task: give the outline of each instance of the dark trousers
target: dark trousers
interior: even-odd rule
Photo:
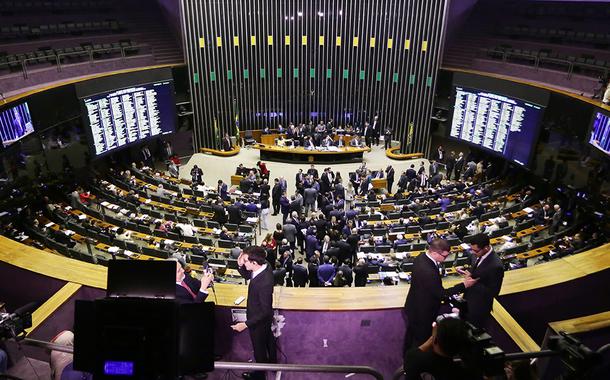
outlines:
[[[365,145],[369,147],[372,146],[372,138],[369,136],[365,136]]]
[[[277,215],[280,209],[280,205],[279,200],[275,201],[274,199],[272,206],[273,206],[273,215]]]
[[[410,349],[414,347],[418,347],[426,341],[428,340],[432,333],[432,321],[419,321],[415,319],[410,319],[406,315],[406,329],[404,342],[403,347],[403,355]]]
[[[377,146],[379,145],[380,141],[380,134],[375,133],[373,137],[373,143]]]
[[[387,183],[387,188],[389,193],[392,193],[393,180],[388,180]]]
[[[389,149],[391,146],[391,138],[386,138],[385,140],[384,138],[384,143],[385,149]]]
[[[249,329],[252,344],[254,352],[254,358],[257,363],[277,363],[276,342],[271,330],[271,321],[262,323],[258,326]],[[264,380],[266,378],[265,373],[266,372],[258,371],[252,373],[252,378]]]

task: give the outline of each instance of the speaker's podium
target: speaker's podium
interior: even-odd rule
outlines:
[[[179,376],[213,371],[214,365],[214,304],[210,302],[181,304],[175,301],[176,287],[176,261],[145,261],[113,260],[109,262],[107,297],[93,301],[77,300],[75,306],[75,320],[74,369],[92,373],[95,379],[174,379]]]

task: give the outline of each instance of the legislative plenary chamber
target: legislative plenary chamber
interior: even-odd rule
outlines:
[[[437,379],[608,379],[610,363],[610,1],[544,0],[348,0],[222,1],[200,0],[0,0],[0,378],[14,379]]]

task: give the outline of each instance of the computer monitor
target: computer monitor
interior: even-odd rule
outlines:
[[[9,108],[0,110],[0,138],[4,147],[6,147],[18,141],[28,135],[34,132],[32,120],[27,102],[18,104]]]
[[[175,299],[176,270],[176,261],[150,261],[110,260],[108,270],[107,297],[127,297],[150,298]]]

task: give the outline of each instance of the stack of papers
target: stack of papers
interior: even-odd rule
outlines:
[[[532,208],[528,207],[524,208],[523,211],[524,211],[528,214],[530,214],[534,213],[534,210]]]
[[[466,243],[462,243],[461,245],[460,243],[460,247],[464,250],[466,250],[470,249],[470,245]]]
[[[54,225],[56,223],[52,222],[50,222],[46,224],[45,223],[45,227],[49,228],[50,227]]]
[[[116,253],[118,252],[120,248],[116,246],[111,246],[113,247],[109,247],[108,250],[109,253]]]

